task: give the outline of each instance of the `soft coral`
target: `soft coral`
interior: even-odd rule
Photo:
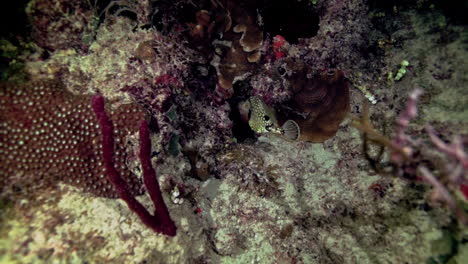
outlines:
[[[175,224],[170,217],[168,209],[164,202],[158,182],[156,178],[156,173],[151,164],[151,144],[148,124],[146,121],[142,121],[139,128],[140,138],[140,152],[139,157],[142,165],[143,175],[143,181],[148,192],[153,202],[156,212],[152,216],[148,211],[132,194],[128,189],[126,183],[116,169],[114,165],[114,129],[112,123],[105,110],[104,103],[104,98],[101,96],[94,96],[92,100],[92,107],[99,121],[102,135],[102,146],[103,158],[108,178],[116,190],[120,198],[125,201],[130,209],[137,214],[144,224],[151,228],[155,232],[164,234],[170,236],[176,236],[176,228]]]

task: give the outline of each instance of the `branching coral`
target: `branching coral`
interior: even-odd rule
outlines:
[[[151,228],[155,232],[165,234],[169,236],[176,236],[176,226],[170,217],[169,212],[164,202],[158,182],[156,178],[156,173],[151,164],[151,144],[148,125],[146,121],[142,121],[139,128],[140,138],[140,150],[139,157],[142,165],[143,175],[143,181],[155,207],[155,214],[151,215],[129,190],[125,181],[117,170],[114,161],[114,128],[110,119],[105,110],[104,99],[102,96],[94,96],[92,100],[92,106],[100,125],[102,137],[102,153],[107,175],[109,180],[114,187],[120,198],[125,201],[130,209],[137,214],[144,224]]]
[[[423,143],[421,139],[416,140],[407,135],[407,129],[411,120],[417,116],[417,109],[416,104],[420,95],[422,94],[422,90],[416,88],[410,95],[405,110],[398,116],[395,134],[393,138],[389,138],[376,130],[371,124],[368,109],[366,104],[363,116],[359,118],[353,117],[352,125],[363,132],[364,142],[364,151],[366,156],[371,163],[374,169],[381,173],[385,174],[389,173],[418,181],[422,180],[433,186],[433,190],[431,194],[431,201],[436,202],[440,202],[445,203],[463,225],[468,225],[468,217],[455,197],[458,191],[462,191],[466,199],[468,199],[464,189],[468,182],[467,176],[468,166],[468,158],[465,149],[464,143],[460,136],[456,136],[451,144],[444,143],[436,134],[432,127],[428,125],[425,130],[434,146],[435,149]],[[380,159],[384,151],[384,147],[388,149],[390,153],[390,161],[393,171],[385,171],[380,164]],[[379,154],[376,159],[369,157],[367,142],[369,140],[381,147]],[[435,150],[442,153],[445,161],[441,162],[439,157],[434,155]]]

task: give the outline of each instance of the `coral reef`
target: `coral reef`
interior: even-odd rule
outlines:
[[[0,38],[2,78],[11,82],[0,84],[0,263],[298,263],[463,263],[468,250],[466,159],[468,134],[466,84],[467,63],[466,6],[459,4],[454,8],[439,0],[383,1],[365,0],[238,0],[110,0],[100,1],[26,0],[14,4],[30,22]]]

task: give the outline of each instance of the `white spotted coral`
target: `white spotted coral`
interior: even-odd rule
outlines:
[[[23,84],[0,84],[0,186],[7,188],[18,181],[29,182],[35,182],[39,185],[53,185],[60,181],[76,186],[85,191],[99,196],[116,198],[116,194],[106,176],[101,154],[101,138],[96,117],[91,109],[89,96],[76,96],[66,91],[60,83],[52,81],[36,81]],[[145,111],[136,104],[120,105],[116,110],[108,109],[116,130],[115,163],[117,169],[127,183],[131,192],[135,195],[143,192],[140,179],[129,170],[126,163],[128,155],[123,143],[129,135],[136,133],[138,129],[138,123],[145,118]]]

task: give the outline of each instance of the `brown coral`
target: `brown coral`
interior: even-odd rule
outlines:
[[[343,72],[339,70],[333,71],[324,71],[315,75],[313,78],[308,79],[306,76],[311,74],[305,69],[294,74],[290,79],[290,83],[293,95],[291,100],[283,106],[283,111],[280,111],[278,117],[279,124],[282,125],[288,120],[293,120],[300,126],[300,136],[298,140],[303,141],[318,142],[322,142],[331,137],[336,133],[342,121],[350,110],[349,101],[349,91],[348,82],[345,78]]]
[[[221,99],[228,99],[234,94],[233,85],[236,81],[243,80],[253,72],[261,58],[261,54],[260,49],[263,44],[263,34],[256,10],[250,1],[216,0],[198,3],[198,10],[196,10],[192,21],[185,24],[188,26],[188,38],[191,46],[199,51],[203,55],[211,60],[211,65],[216,68],[218,78],[217,93]]]
[[[217,40],[213,42],[216,53],[215,57],[212,62],[217,70],[218,76],[218,92],[226,99],[231,97],[233,93],[233,83],[239,80],[245,79],[256,67],[255,63],[260,60],[261,55],[259,50],[263,43],[263,33],[256,18],[256,14],[251,11],[237,2],[228,0],[224,5],[227,14],[232,22],[232,27],[226,27],[222,40]]]

